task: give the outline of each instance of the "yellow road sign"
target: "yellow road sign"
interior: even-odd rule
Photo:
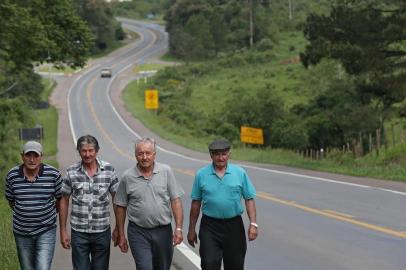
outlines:
[[[263,131],[263,130],[258,128],[254,128],[243,126],[241,126],[240,138],[242,142],[246,143],[255,144],[264,144]]]
[[[157,109],[159,108],[158,91],[159,90],[153,89],[148,89],[146,90],[145,91],[145,108],[148,109]]]

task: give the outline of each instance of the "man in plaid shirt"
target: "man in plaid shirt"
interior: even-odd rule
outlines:
[[[92,135],[86,135],[79,138],[77,142],[77,147],[81,160],[67,169],[67,175],[63,182],[60,212],[60,237],[63,248],[68,249],[72,247],[72,259],[74,270],[109,269],[110,243],[111,230],[110,227],[110,205],[109,192],[113,199],[118,186],[118,178],[116,173],[114,167],[110,164],[97,158],[99,147],[98,141]],[[72,206],[70,222],[71,228],[71,236],[70,238],[66,228],[70,197],[72,197]],[[117,231],[115,227],[112,237],[114,242],[117,237]]]

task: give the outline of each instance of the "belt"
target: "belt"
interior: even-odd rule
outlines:
[[[239,215],[238,215],[234,217],[228,218],[216,218],[208,216],[204,214],[203,213],[203,217],[208,219],[211,220],[221,222],[229,222],[234,221],[240,218],[242,217]]]
[[[151,230],[155,229],[164,228],[172,225],[171,224],[171,223],[164,225],[157,225],[153,227],[144,227],[139,225],[132,221],[130,221],[128,222],[140,228],[147,230]]]

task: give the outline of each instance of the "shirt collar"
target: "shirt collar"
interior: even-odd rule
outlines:
[[[104,171],[105,167],[103,162],[97,158],[96,159],[98,169],[97,172],[100,170],[100,171]],[[80,171],[84,172],[85,170],[83,166],[83,164],[81,160],[78,164],[77,170]]]
[[[23,168],[24,164],[21,164],[19,167],[19,176],[23,178],[24,177],[24,173]],[[44,171],[44,164],[42,163],[41,162],[38,174],[38,176],[42,176]]]
[[[159,172],[159,167],[155,161],[154,163],[153,172],[153,176],[154,174],[158,174]],[[136,177],[143,177],[139,170],[137,164],[135,167],[135,171]]]
[[[227,165],[226,169],[225,174],[229,174],[231,173],[229,163],[227,163]],[[215,167],[214,168],[214,163],[212,163],[211,166],[211,174],[216,174]]]

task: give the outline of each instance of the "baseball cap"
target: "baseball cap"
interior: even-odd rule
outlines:
[[[29,152],[34,152],[38,154],[38,155],[42,155],[42,146],[39,142],[33,141],[29,141],[25,143],[22,149],[22,153],[25,154]]]

